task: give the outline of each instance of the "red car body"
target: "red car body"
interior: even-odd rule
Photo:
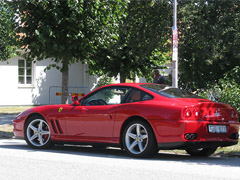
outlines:
[[[48,124],[49,138],[52,143],[76,143],[89,144],[102,143],[113,146],[122,146],[126,149],[123,143],[128,140],[125,136],[124,131],[131,121],[138,121],[146,124],[139,123],[144,130],[148,124],[151,130],[146,130],[148,136],[147,141],[154,141],[157,145],[157,149],[179,149],[196,150],[214,148],[233,145],[238,143],[239,121],[239,113],[228,104],[218,103],[198,97],[190,98],[176,98],[175,95],[171,96],[171,90],[169,90],[170,94],[159,94],[151,90],[151,87],[159,86],[161,93],[170,88],[166,86],[153,84],[127,83],[104,86],[90,93],[79,100],[75,100],[74,103],[65,105],[51,105],[35,107],[24,112],[17,116],[14,121],[14,133],[16,137],[27,138],[26,132],[27,130],[27,121],[35,116],[41,117]],[[97,104],[93,97],[110,88],[115,89],[109,98],[116,94],[116,101],[124,95],[125,102],[102,104]],[[131,94],[133,90],[147,95],[142,100],[136,101],[126,100],[127,93],[119,92],[124,87]],[[139,153],[129,152],[129,154],[138,157],[146,156]],[[90,104],[84,103],[85,99],[90,99]],[[152,131],[153,137],[151,140],[149,132]],[[143,149],[141,143],[137,149]],[[140,142],[135,136],[136,143]],[[129,147],[134,142],[130,141]]]

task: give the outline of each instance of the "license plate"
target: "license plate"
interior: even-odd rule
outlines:
[[[226,125],[208,125],[208,131],[211,133],[227,133],[227,130]]]

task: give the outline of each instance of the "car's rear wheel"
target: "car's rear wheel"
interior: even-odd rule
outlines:
[[[33,148],[46,148],[52,145],[52,143],[50,137],[51,137],[50,130],[49,126],[45,119],[44,119],[40,116],[34,116],[30,118],[25,125],[25,129],[24,133],[25,139],[28,145]]]
[[[215,148],[200,148],[196,149],[198,148],[194,149],[186,149],[186,152],[192,156],[202,157],[206,157],[211,155],[216,151],[217,147],[213,147]]]
[[[136,120],[131,122],[124,128],[123,135],[122,137],[124,149],[127,151],[130,156],[139,158],[142,157],[150,157],[154,156],[157,152],[157,145],[154,134],[149,124],[144,121],[140,120]]]

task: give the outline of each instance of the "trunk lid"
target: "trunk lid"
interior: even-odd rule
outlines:
[[[190,105],[186,105],[184,110],[183,113],[183,114],[185,118],[189,116],[190,119],[204,120],[207,121],[226,122],[233,121],[239,122],[238,121],[239,114],[236,109],[232,108],[229,104],[222,103],[218,103],[208,100],[206,101],[199,99],[194,101],[192,101],[196,103]]]

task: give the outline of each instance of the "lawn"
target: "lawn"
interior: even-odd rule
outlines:
[[[35,106],[7,106],[5,107],[0,107],[0,114],[16,114],[24,111],[33,107]]]
[[[214,156],[223,156],[227,157],[225,156],[232,157],[240,157],[240,140],[239,140],[237,145],[226,147],[219,147],[215,153],[214,152]],[[176,154],[187,154],[185,150],[161,150],[161,152],[170,152]]]
[[[219,149],[215,152],[220,155],[232,156],[236,156],[240,157],[240,140],[239,140],[237,145],[227,147],[219,148],[217,148]]]
[[[6,125],[0,125],[0,139],[1,137],[4,138],[12,138],[14,136],[13,131],[13,126],[8,124],[4,124]]]

